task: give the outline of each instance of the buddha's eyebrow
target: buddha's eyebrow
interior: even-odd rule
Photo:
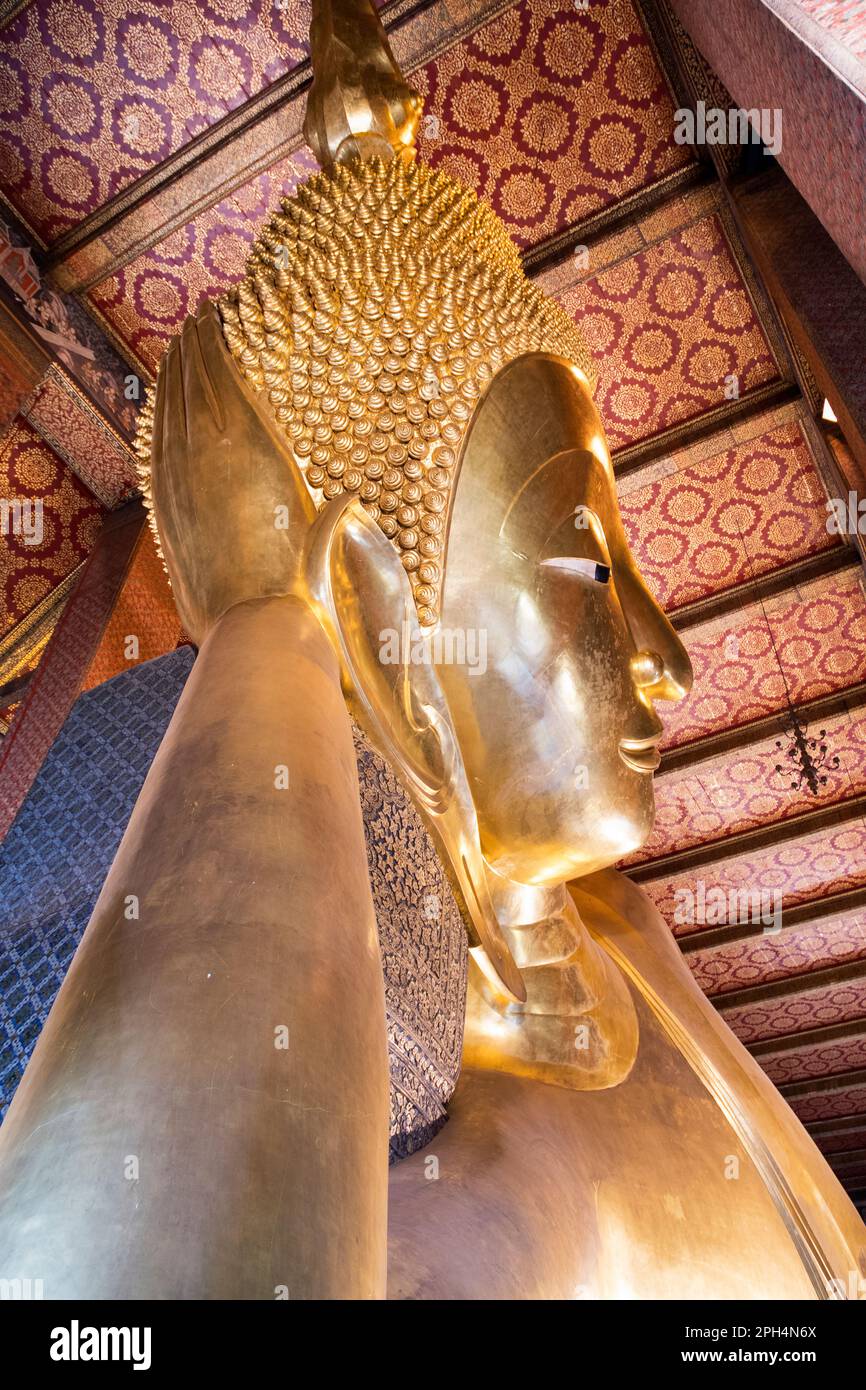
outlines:
[[[586,448],[578,447],[564,449],[543,459],[523,479],[506,507],[499,530],[500,535],[505,537],[510,530],[520,531],[522,515],[526,511],[532,512],[539,506],[539,484],[552,474],[561,480],[563,495],[567,497],[569,490],[574,497],[573,477],[576,469],[583,466],[586,470],[585,485],[581,490],[587,495],[591,495],[594,486],[593,479],[599,476],[602,467],[596,455]]]

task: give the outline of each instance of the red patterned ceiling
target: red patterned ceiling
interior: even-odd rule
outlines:
[[[826,782],[815,795],[806,784],[795,790],[791,785],[790,762],[776,747],[776,737],[701,762],[697,765],[656,778],[656,822],[647,845],[627,862],[633,864],[760,827],[769,823],[780,824],[794,816],[866,792],[866,712],[846,713],[822,722],[832,754],[839,757],[839,768],[825,768]],[[776,765],[783,766],[783,773],[775,773]]]
[[[621,499],[621,512],[632,550],[648,583],[666,610],[674,609],[769,572],[800,557],[825,549],[839,541],[826,530],[826,493],[799,425],[794,421],[738,445],[639,485],[640,473]]]
[[[293,66],[306,52],[307,5],[266,0],[204,0],[170,5],[144,0],[131,11],[119,0],[34,0],[3,30],[0,167],[16,211],[48,243]],[[421,154],[481,187],[520,241],[535,241],[688,163],[692,153],[673,141],[673,104],[631,0],[611,0],[582,13],[565,0],[525,0],[431,62],[414,79],[427,99]]]
[[[795,704],[846,689],[866,680],[866,601],[862,571],[858,568],[835,575],[826,576],[804,585],[795,593],[786,592],[762,603],[754,602],[730,615],[687,630],[686,642],[695,672],[695,686],[690,696],[680,704],[662,709],[665,726],[664,747],[671,748],[711,734],[734,728],[786,708],[786,690]]]
[[[860,1035],[827,1042],[818,1043],[762,1054],[760,1060],[761,1066],[775,1084],[783,1085],[805,1080],[825,1078],[866,1067],[866,1036]]]
[[[646,882],[644,888],[678,936],[696,928],[675,925],[676,892],[679,888],[694,891],[696,881],[702,881],[708,890],[717,886],[727,894],[732,890],[782,894],[785,908],[866,886],[866,820],[861,819],[848,824],[818,831],[761,850],[734,855],[691,871]]]
[[[475,188],[497,211],[519,244],[534,244],[686,164],[693,158],[689,149],[674,142],[674,106],[631,0],[615,0],[583,10],[565,0],[523,0],[412,77],[425,98],[420,156]]]
[[[866,1113],[866,1085],[850,1087],[844,1087],[831,1091],[823,1091],[810,1096],[792,1098],[790,1102],[792,1108],[804,1124]]]
[[[426,99],[420,144],[421,158],[444,167],[474,187],[494,205],[519,243],[534,244],[690,162],[691,152],[673,142],[673,105],[632,3],[616,0],[581,13],[565,0],[524,0],[412,75]],[[202,296],[216,294],[241,275],[251,239],[269,210],[316,166],[308,152],[299,151],[90,291],[89,302],[109,331],[152,373],[173,334]]]
[[[296,64],[307,48],[297,36],[306,31],[308,5],[279,5],[269,0],[181,0],[167,5],[159,0],[141,0],[132,7],[120,0],[33,0],[3,29],[0,56],[0,175],[5,192],[24,221],[49,243],[149,169]]]
[[[688,953],[687,960],[697,981],[706,994],[711,996],[804,975],[812,971],[866,959],[866,911],[861,909],[778,931],[765,929],[760,934]]]
[[[724,404],[736,388],[742,396],[779,374],[717,217],[710,216],[566,291],[560,297],[564,307],[579,323],[599,369],[597,400],[613,449],[642,440]]]
[[[824,1026],[836,1025],[866,1017],[866,978],[824,985],[797,993],[723,1009],[724,1020],[744,1043],[753,1043],[776,1037],[808,1031]]]

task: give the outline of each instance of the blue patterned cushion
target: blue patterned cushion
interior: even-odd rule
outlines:
[[[134,668],[78,698],[0,850],[0,1114],[4,1114],[92,911],[143,782],[191,668],[194,654],[187,647]],[[425,1144],[440,1126],[460,1068],[468,949],[459,910],[426,830],[397,778],[356,728],[355,740],[370,873],[383,958],[391,1077],[391,1159],[404,1156]]]

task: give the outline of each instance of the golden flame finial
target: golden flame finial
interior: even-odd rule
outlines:
[[[311,56],[314,79],[308,98],[304,129],[305,140],[324,169],[355,158],[412,158],[414,139],[422,108],[422,98],[406,82],[391,51],[383,26],[372,0],[313,0],[311,31]]]

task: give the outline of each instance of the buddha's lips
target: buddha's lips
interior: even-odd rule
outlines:
[[[643,739],[621,739],[619,745],[620,756],[624,763],[632,770],[642,773],[652,774],[659,766],[661,761],[661,755],[658,747],[659,735]]]

